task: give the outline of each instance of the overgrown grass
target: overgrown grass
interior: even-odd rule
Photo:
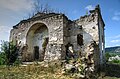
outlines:
[[[45,67],[41,65],[31,64],[33,65],[21,66],[13,66],[9,68],[11,69],[8,69],[5,65],[1,66],[0,67],[0,79],[73,79],[69,77],[70,76],[64,75],[61,73],[61,68],[59,64],[55,63],[51,63],[50,62],[49,67]]]
[[[68,74],[69,75],[62,74],[62,70],[61,63],[59,62],[53,62],[51,63],[47,63],[50,65],[45,64],[43,67],[43,64],[34,64],[23,66],[12,66],[8,69],[9,68],[5,65],[0,65],[0,79],[76,79],[72,77]],[[110,77],[106,77],[102,78],[99,79],[120,79],[120,78]]]
[[[120,79],[120,78],[115,77],[111,77],[107,76],[103,78],[100,79]]]

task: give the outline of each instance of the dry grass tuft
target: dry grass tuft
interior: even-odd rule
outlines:
[[[69,75],[62,74],[62,71],[61,62],[57,61],[52,61],[54,62],[48,63],[48,66],[44,66],[47,64],[41,63],[43,64],[38,64],[34,63],[30,65],[16,66],[11,66],[9,71],[7,67],[3,65],[3,67],[1,64],[0,69],[0,79],[75,79]],[[101,79],[120,79],[120,78],[113,77],[109,77],[107,76],[103,78],[98,78]]]
[[[24,66],[20,66],[18,67],[14,66],[10,67],[10,70],[7,70],[9,69],[5,66],[0,66],[0,79],[73,79],[68,76],[66,75],[63,75],[61,72],[62,67],[61,69],[60,64],[58,61],[57,63],[55,62],[52,63],[51,64],[50,62],[48,67],[45,67],[41,65],[35,64]]]

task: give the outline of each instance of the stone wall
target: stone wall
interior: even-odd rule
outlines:
[[[91,10],[90,13],[84,16],[80,17],[81,18],[73,21],[72,21],[67,18],[64,14],[51,13],[47,14],[43,13],[44,14],[37,14],[31,18],[22,21],[15,26],[13,26],[13,28],[11,31],[10,37],[10,41],[12,40],[17,44],[20,49],[20,54],[22,57],[23,61],[34,61],[35,55],[34,53],[35,51],[39,53],[39,55],[40,61],[44,60],[49,61],[60,59],[65,59],[67,55],[70,55],[69,51],[70,53],[71,51],[71,56],[75,58],[83,58],[85,63],[87,62],[87,64],[90,63],[90,66],[87,68],[99,69],[99,66],[102,62],[103,64],[104,50],[104,42],[105,44],[104,37],[104,23],[101,16],[99,6],[98,6],[94,9],[96,10]],[[45,41],[46,38],[48,38],[48,41]],[[37,49],[33,48],[36,47]]]
[[[31,39],[34,37],[37,38],[37,37],[34,36],[37,35],[33,33],[37,30],[38,30],[39,27],[43,25],[46,25],[47,29],[48,27],[48,32],[49,36],[48,34],[49,40],[48,44],[49,49],[45,50],[48,51],[47,56],[46,55],[45,59],[50,59],[49,58],[52,60],[51,58],[58,57],[56,58],[61,58],[61,52],[62,48],[61,50],[63,43],[63,34],[64,36],[63,29],[63,19],[64,15],[60,14],[56,14],[52,13],[54,14],[48,14],[48,16],[46,15],[48,17],[42,17],[44,18],[38,17],[40,18],[36,17],[34,19],[34,17],[27,20],[22,21],[18,24],[15,26],[14,27],[11,31],[10,40],[10,41],[14,40],[12,41],[17,42],[18,45],[22,48],[28,44],[28,50],[26,50],[26,53],[30,55],[31,56],[27,58],[31,58],[25,61],[28,61],[33,60],[34,56],[33,58],[33,47],[36,43],[36,45],[40,43],[40,40],[39,42],[35,40]],[[54,57],[49,57],[47,58],[48,54],[50,55],[48,56],[53,56],[54,54]],[[38,37],[39,39],[40,35],[38,35]],[[59,50],[59,52],[57,51],[55,51],[55,50]],[[52,51],[50,50],[54,50],[54,51],[50,52]],[[38,26],[36,25],[37,23],[38,25]]]
[[[83,41],[84,43],[82,47],[83,51],[82,50],[83,56],[85,56],[87,59],[90,55],[91,57],[91,53],[93,55],[91,59],[92,59],[93,63],[92,61],[93,65],[94,63],[93,68],[96,67],[98,67],[95,69],[99,69],[101,64],[102,67],[103,59],[105,58],[101,58],[105,55],[103,54],[104,52],[104,23],[101,17],[100,10],[99,11],[99,7],[98,5],[95,9],[95,10],[90,11],[90,14],[88,15],[83,16],[79,19],[74,21],[80,26],[82,26],[83,34]],[[91,44],[94,43],[94,45],[91,49]]]

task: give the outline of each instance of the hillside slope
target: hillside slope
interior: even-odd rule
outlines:
[[[105,52],[112,53],[120,54],[120,46],[115,46],[117,47],[113,47],[105,48]]]

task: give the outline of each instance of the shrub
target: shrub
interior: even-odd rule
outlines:
[[[109,57],[111,57],[110,53],[107,52],[105,55],[106,59],[107,63],[109,59]]]
[[[1,65],[2,64],[10,65],[13,64],[16,60],[18,55],[18,51],[17,47],[13,42],[3,41],[2,40],[1,48],[1,52],[0,56],[3,56],[1,57],[0,58]]]
[[[116,60],[112,60],[111,63],[115,63],[120,64],[120,60],[114,59]]]
[[[4,65],[5,63],[5,53],[1,52],[0,53],[0,65]]]
[[[15,66],[19,66],[21,62],[18,58],[17,58],[14,63]]]

